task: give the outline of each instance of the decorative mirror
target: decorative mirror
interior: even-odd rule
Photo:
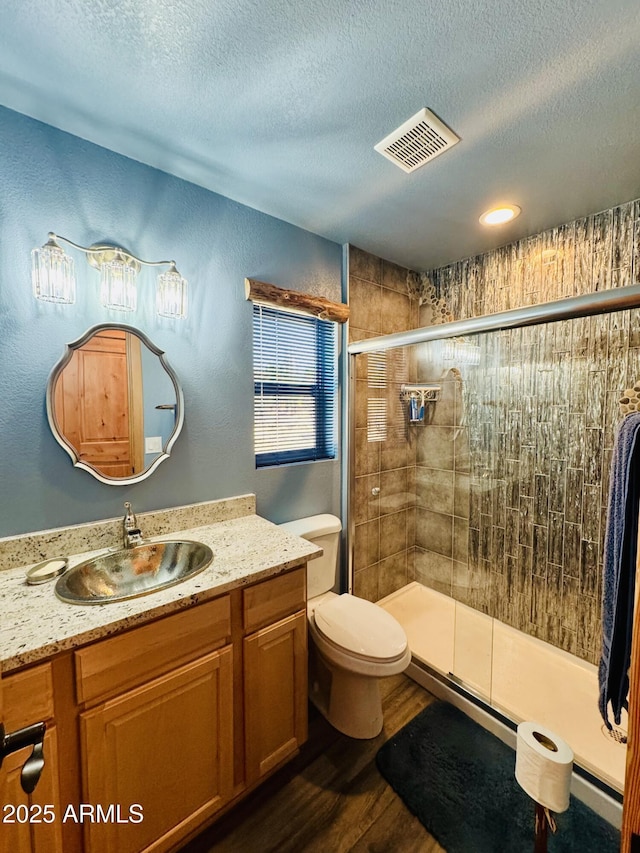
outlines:
[[[74,466],[85,470],[102,482],[113,485],[128,485],[146,479],[169,454],[181,430],[184,418],[183,394],[176,376],[159,349],[141,332],[129,326],[116,324],[101,324],[90,329],[78,340],[69,344],[63,357],[55,366],[48,381],[46,397],[47,415],[53,435],[71,458]]]

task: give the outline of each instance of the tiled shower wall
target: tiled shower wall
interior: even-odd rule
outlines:
[[[468,370],[454,362],[443,362],[439,345],[417,347],[417,374],[420,381],[438,384],[441,389],[439,402],[426,404],[427,424],[410,426],[416,446],[416,531],[414,558],[414,579],[445,594],[453,596],[468,603],[467,591],[476,579],[470,576],[468,558],[470,487],[470,461],[469,416],[463,408],[467,404],[469,377]]]
[[[442,501],[437,509],[418,510],[416,578],[526,632],[595,663],[599,657],[603,538],[611,452],[622,393],[640,379],[640,313],[636,310],[478,336],[482,359],[477,367],[460,365],[461,382],[446,385],[444,398],[459,402],[443,409],[440,424],[423,427],[417,440],[417,480],[452,475],[457,492],[450,513]],[[437,297],[455,320],[640,282],[640,203],[632,202],[432,272]],[[431,309],[427,304],[421,309],[420,326],[430,323]],[[468,513],[463,495],[464,477],[469,476]],[[457,442],[445,442],[443,429],[457,435]],[[438,440],[445,450],[435,452]],[[469,453],[458,443],[466,441]]]
[[[394,361],[392,372],[385,361],[360,355],[357,360],[355,419],[355,479],[352,507],[355,523],[354,558],[354,592],[359,596],[374,601],[404,586],[408,580],[415,536],[414,489],[415,450],[404,424],[398,396],[401,382],[407,379],[408,365]],[[408,270],[390,263],[353,247],[349,247],[349,296],[350,312],[349,331],[350,341],[406,330],[416,326],[418,318],[418,303],[409,298],[406,283]],[[385,414],[388,408],[400,416],[396,423],[388,423]]]
[[[599,658],[603,536],[611,452],[622,392],[640,380],[640,312],[636,310],[476,337],[482,356],[478,366],[439,362],[416,347],[398,364],[404,379],[442,382],[442,398],[429,413],[430,424],[391,430],[384,441],[371,441],[371,415],[375,410],[375,361],[364,355],[357,358],[355,485],[355,593],[375,601],[414,578],[497,618],[594,663]],[[437,293],[418,309],[406,290],[407,271],[351,247],[350,251],[351,340],[452,319],[459,319],[640,282],[640,204],[637,200],[429,273]],[[399,393],[386,371],[388,410]]]

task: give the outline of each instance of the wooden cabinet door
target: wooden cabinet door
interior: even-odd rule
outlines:
[[[256,632],[244,639],[244,667],[246,754],[247,783],[251,784],[297,750],[307,737],[307,615],[303,611]]]
[[[232,676],[232,649],[227,646],[81,714],[81,740],[84,803],[102,807],[103,814],[112,806],[110,820],[84,823],[86,853],[134,853],[166,850],[230,799],[233,785]]]
[[[49,728],[45,734],[44,743],[45,767],[33,793],[29,795],[23,792],[20,782],[21,770],[33,750],[30,746],[11,754],[4,759],[0,773],[0,807],[2,811],[0,818],[0,853],[63,853],[61,829],[63,814],[61,810],[57,773],[58,763],[56,734],[55,728]]]
[[[0,774],[0,853],[62,853],[62,827],[63,813],[60,798],[57,730],[53,723],[54,711],[51,667],[46,663],[4,677],[0,682],[0,718],[8,734],[42,721],[48,723],[44,741],[44,768],[33,793],[29,795],[22,790],[20,779],[23,766],[31,754],[32,745],[4,757]]]

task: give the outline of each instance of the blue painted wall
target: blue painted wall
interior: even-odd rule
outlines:
[[[120,515],[124,499],[141,511],[253,492],[257,494],[259,513],[277,522],[316,512],[339,512],[339,460],[256,471],[253,456],[251,306],[244,298],[245,276],[341,301],[341,247],[320,237],[16,113],[0,107],[0,537]],[[50,432],[46,418],[45,390],[49,373],[69,343],[97,323],[125,322],[143,331],[165,354],[182,382],[185,399],[185,425],[172,454],[147,480],[132,487],[110,487],[74,467]],[[154,274],[145,275],[139,284],[138,310],[132,315],[106,310],[99,303],[96,272],[76,253],[77,304],[62,307],[35,301],[31,293],[30,250],[44,243],[50,229],[85,246],[104,240],[119,243],[146,260],[174,258],[190,285],[187,321],[162,320],[155,315]]]

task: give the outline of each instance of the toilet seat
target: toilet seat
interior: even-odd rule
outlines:
[[[403,657],[407,650],[407,639],[404,630],[394,617],[372,602],[347,594],[333,597],[318,604],[313,613],[315,626],[321,636],[333,645],[360,659],[374,662],[395,661]]]

